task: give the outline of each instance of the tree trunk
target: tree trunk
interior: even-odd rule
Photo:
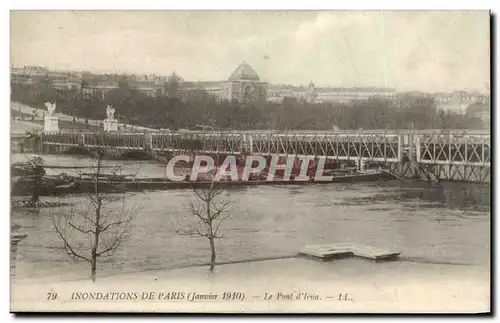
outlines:
[[[93,257],[91,264],[91,277],[93,282],[95,283],[96,279],[96,259]]]
[[[216,255],[215,246],[215,242],[213,237],[208,240],[210,240],[211,256],[210,267],[210,271],[214,271],[213,270],[215,266]]]
[[[36,176],[34,179],[33,185],[33,189],[32,194],[31,201],[35,206],[39,201],[40,194],[41,188],[41,176]]]

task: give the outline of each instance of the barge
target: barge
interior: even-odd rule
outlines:
[[[292,177],[288,180],[281,179],[278,177],[270,181],[267,180],[267,174],[261,174],[261,176],[253,176],[247,181],[239,181],[224,180],[213,182],[209,180],[205,180],[191,181],[187,179],[182,181],[173,181],[166,178],[139,178],[132,176],[110,174],[112,175],[101,174],[98,181],[100,191],[115,192],[154,190],[188,189],[193,188],[207,188],[213,185],[223,188],[255,186],[312,185],[322,185],[338,183],[370,182],[394,179],[394,177],[390,172],[383,170],[367,170],[363,171],[348,171],[332,172],[324,176],[333,176],[330,181],[296,180]],[[44,175],[40,176],[36,175],[12,176],[11,196],[31,196],[35,186],[38,185],[38,192],[39,196],[46,196],[66,194],[73,194],[84,193],[95,190],[96,181],[96,177],[91,174],[84,176],[69,176],[65,174],[54,176]]]

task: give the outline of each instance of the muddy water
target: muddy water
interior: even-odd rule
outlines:
[[[232,189],[223,197],[230,200],[230,216],[220,228],[225,237],[218,242],[218,260],[227,261],[286,255],[295,252],[303,245],[320,243],[353,242],[398,249],[408,261],[436,263],[467,264],[486,268],[490,263],[490,197],[489,186],[459,183],[443,183],[441,188],[429,188],[424,185],[406,184],[403,188],[398,180],[383,183],[315,185],[307,186],[266,186]],[[187,204],[194,198],[191,190],[144,191],[127,199],[125,208],[140,207],[132,224],[130,238],[114,257],[102,260],[99,266],[99,274],[109,274],[176,267],[208,261],[209,244],[206,239],[178,235],[175,230],[195,219],[187,211]],[[53,228],[52,216],[66,212],[82,212],[84,197],[66,197],[75,207],[47,208],[35,212],[13,211],[11,217],[13,222],[22,226],[20,231],[28,233],[29,237],[19,244],[17,274],[19,278],[54,276],[60,279],[89,274],[87,265],[72,260],[60,250],[61,245]],[[141,176],[160,176],[164,174],[164,167],[150,162],[125,162],[124,173],[137,173]],[[86,165],[89,161],[83,158],[44,156],[48,163]],[[116,209],[122,205],[110,203],[107,207]],[[15,155],[15,160],[22,160],[25,156]]]

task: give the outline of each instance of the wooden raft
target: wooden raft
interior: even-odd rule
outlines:
[[[322,245],[309,245],[305,246],[299,250],[299,255],[301,255],[327,260],[352,257],[358,257],[376,260],[391,260],[397,258],[402,253],[392,250],[375,248],[371,246],[357,244],[343,243],[338,244]]]

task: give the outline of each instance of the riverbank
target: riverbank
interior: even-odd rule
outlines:
[[[88,279],[75,281],[52,283],[48,281],[35,283],[29,280],[15,280],[12,285],[11,310],[46,311],[52,309],[62,311],[137,311],[160,312],[164,311],[181,312],[310,312],[321,313],[344,312],[487,312],[490,307],[490,279],[488,270],[484,267],[461,265],[429,264],[401,261],[376,263],[359,259],[346,259],[324,262],[299,258],[221,265],[216,267],[214,273],[210,273],[207,267],[194,267],[178,269],[149,271],[98,278],[95,284]],[[87,300],[75,298],[104,297],[107,293],[126,293],[115,297],[129,298],[125,300]],[[236,297],[246,296],[244,300],[222,300],[223,292],[239,293]],[[183,299],[165,299],[168,292],[183,295]],[[58,294],[57,302],[46,300],[49,292]],[[192,293],[199,295],[212,295],[212,299],[193,299]],[[153,297],[147,300],[140,299],[146,294]]]

